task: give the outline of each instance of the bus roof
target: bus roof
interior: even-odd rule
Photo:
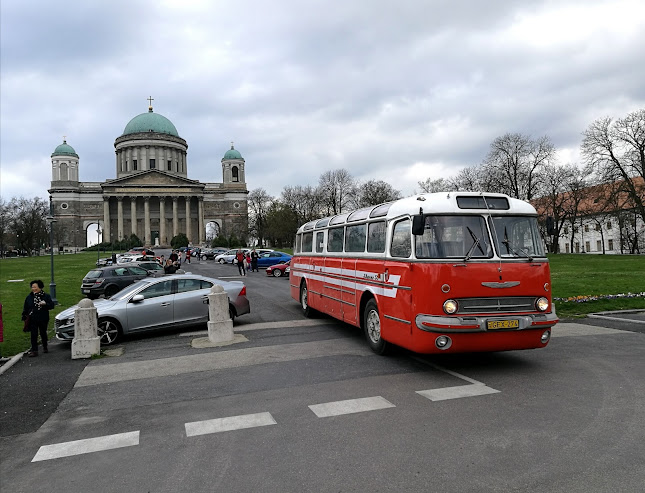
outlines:
[[[422,209],[424,214],[475,213],[482,213],[488,210],[498,213],[530,215],[537,215],[535,208],[527,202],[499,193],[477,192],[452,192],[443,192],[418,194],[395,201],[339,214],[311,221],[299,227],[298,232],[308,231],[329,226],[340,225],[372,218],[380,218],[391,219],[405,215],[419,214]]]

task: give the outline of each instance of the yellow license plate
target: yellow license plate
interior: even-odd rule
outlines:
[[[502,329],[506,329],[519,328],[519,320],[503,320],[499,321],[487,321],[487,327],[489,330]]]

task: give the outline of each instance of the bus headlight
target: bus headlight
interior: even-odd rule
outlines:
[[[544,297],[540,297],[536,302],[536,307],[538,311],[542,311],[543,312],[547,310],[549,306],[549,300]]]
[[[454,300],[448,300],[444,302],[443,307],[445,313],[449,314],[453,314],[457,311],[458,307],[458,303]]]

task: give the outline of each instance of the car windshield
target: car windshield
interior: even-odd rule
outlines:
[[[463,258],[467,260],[474,258],[488,258],[492,256],[492,252],[485,222],[482,216],[454,215],[425,215],[424,220],[424,235],[415,236],[415,249],[417,258]]]
[[[128,297],[134,292],[138,291],[141,287],[149,284],[155,280],[143,279],[136,282],[126,287],[108,299],[115,300],[120,300]]]
[[[544,245],[538,229],[537,218],[528,216],[493,216],[491,219],[491,228],[495,242],[495,247],[500,257],[523,257],[531,260],[534,256],[545,257]]]

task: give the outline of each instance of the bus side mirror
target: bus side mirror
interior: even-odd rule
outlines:
[[[412,234],[418,236],[422,236],[424,233],[424,216],[419,214],[420,215],[414,215],[412,218]]]
[[[553,217],[549,216],[546,219],[546,224],[547,234],[551,236],[555,234],[555,228],[554,221]]]

